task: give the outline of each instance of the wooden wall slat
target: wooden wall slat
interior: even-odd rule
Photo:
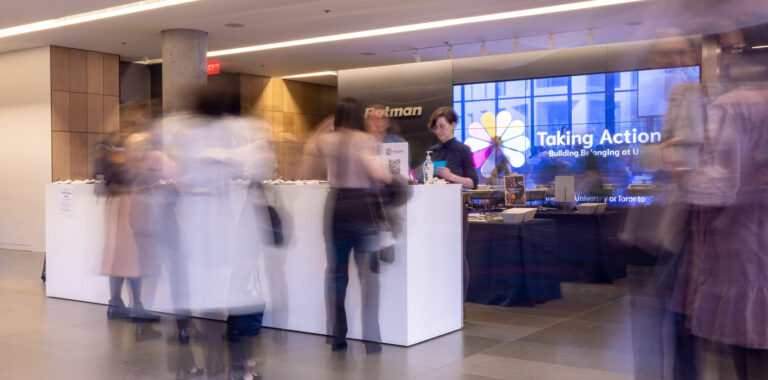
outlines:
[[[70,132],[58,132],[54,131],[52,134],[52,181],[61,180],[65,180],[70,178]]]
[[[69,91],[70,83],[69,77],[70,75],[70,56],[69,49],[55,46],[51,46],[51,86],[52,90]]]
[[[104,112],[103,95],[87,94],[87,102],[88,132],[95,133],[103,133],[104,127]]]
[[[85,50],[70,49],[69,76],[69,91],[76,92],[85,93],[87,89],[86,79],[87,69],[87,54]]]
[[[70,133],[70,175],[72,179],[86,179],[90,177],[90,173],[88,171],[88,133],[74,133]]]
[[[119,56],[112,54],[103,54],[103,95],[119,96]]]
[[[90,94],[104,94],[104,67],[103,54],[95,52],[87,51],[87,92]]]
[[[87,95],[84,93],[79,93],[71,92],[69,97],[70,105],[70,131],[75,132],[88,132],[88,114]]]
[[[70,104],[69,97],[70,93],[66,91],[57,91],[53,90],[51,97],[51,108],[52,112],[51,129],[54,131],[70,131]]]
[[[274,111],[274,91],[275,83],[274,85],[275,80],[270,78],[264,78],[263,81],[264,85],[263,90],[258,98],[257,105],[257,109],[265,111]]]

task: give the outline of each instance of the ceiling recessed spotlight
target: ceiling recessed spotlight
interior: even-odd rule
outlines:
[[[367,56],[373,56],[376,54],[373,52],[361,52],[360,55]]]
[[[331,12],[331,10],[329,9],[325,9],[324,12],[325,13],[327,14]]]
[[[127,45],[127,42],[121,42],[121,45]]]
[[[225,24],[226,27],[235,28],[239,28],[244,27],[244,24],[238,23],[229,23]]]

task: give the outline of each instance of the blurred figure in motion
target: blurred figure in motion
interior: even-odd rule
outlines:
[[[174,278],[179,275],[177,268],[171,266],[178,251],[178,227],[175,213],[176,201],[178,193],[173,182],[177,175],[176,164],[163,152],[159,135],[150,131],[143,131],[132,136],[133,141],[130,160],[132,168],[133,188],[131,199],[130,226],[140,255],[146,263],[143,278],[145,298],[148,307],[152,307],[158,280],[163,267]],[[150,328],[143,329],[137,328],[137,340],[158,337],[162,334]],[[178,292],[178,287],[172,284],[172,296]]]
[[[309,180],[315,179],[320,180],[327,180],[326,166],[323,161],[322,157],[319,156],[317,144],[321,137],[334,131],[334,115],[329,115],[319,122],[314,128],[311,134],[304,145],[302,152],[302,157],[298,173],[298,179]]]
[[[405,139],[397,134],[396,126],[390,119],[387,113],[387,107],[381,104],[375,104],[366,108],[365,113],[365,128],[368,133],[375,137],[377,141],[385,143],[393,143],[406,142]]]
[[[691,218],[691,248],[682,263],[675,290],[673,307],[686,318],[686,326],[694,336],[724,345],[731,354],[738,379],[763,379],[768,377],[768,198],[765,191],[768,186],[768,53],[763,47],[768,44],[768,30],[764,25],[721,33],[716,37],[720,52],[718,57],[719,77],[726,85],[719,87],[729,89],[708,107],[704,142],[696,169],[682,176],[681,185],[694,208]],[[679,155],[669,154],[664,159],[680,165]]]
[[[347,347],[346,337],[348,328],[345,307],[345,299],[349,278],[349,266],[351,250],[354,254],[361,285],[363,335],[368,353],[380,351],[380,336],[378,317],[379,278],[371,269],[372,261],[377,259],[368,248],[368,240],[378,231],[372,211],[372,193],[378,184],[391,182],[391,173],[381,165],[374,154],[375,137],[365,132],[362,109],[354,99],[345,98],[340,100],[334,119],[334,132],[319,137],[316,150],[327,162],[328,176],[332,190],[328,198],[326,223],[326,234],[328,261],[326,269],[326,299],[332,350],[341,350]]]
[[[217,315],[241,316],[262,313],[265,305],[260,291],[257,265],[265,236],[260,221],[266,218],[256,196],[248,190],[251,182],[259,182],[271,176],[275,169],[275,158],[267,137],[266,126],[262,122],[229,115],[237,111],[230,93],[216,88],[205,88],[196,94],[193,114],[180,114],[166,118],[163,122],[165,149],[178,167],[177,186],[179,193],[176,211],[179,223],[179,253],[175,267],[181,267],[183,276],[170,280],[177,283],[179,293],[174,302],[182,320],[188,310]],[[227,373],[232,378],[251,378],[257,374],[252,373],[255,362],[250,353],[251,342],[232,331],[226,331],[224,324],[200,321],[199,326],[203,348],[205,372],[211,378]],[[193,374],[199,372],[192,357],[180,357],[178,363],[178,374]],[[179,351],[184,355],[191,355],[192,351]]]
[[[624,241],[655,258],[654,270],[649,279],[633,278],[632,309],[633,340],[636,379],[655,379],[669,377],[672,373],[674,378],[695,378],[698,358],[692,337],[685,328],[683,315],[674,315],[669,305],[681,260],[686,251],[684,243],[689,234],[690,226],[689,222],[690,206],[685,193],[680,190],[679,176],[695,168],[704,135],[707,102],[706,91],[696,78],[675,78],[666,85],[670,92],[663,130],[661,143],[645,147],[642,156],[644,166],[654,173],[654,183],[660,188],[661,200],[650,207],[633,208],[629,210],[622,234]],[[654,43],[648,61],[652,68],[686,67],[696,65],[697,59],[692,41],[682,35],[679,31],[667,30]]]
[[[95,164],[97,175],[103,175],[105,183],[104,188],[107,196],[105,236],[105,244],[102,263],[102,274],[110,277],[110,297],[107,313],[108,319],[128,319],[133,322],[154,322],[160,319],[159,315],[151,313],[145,310],[141,301],[142,289],[142,276],[157,270],[158,266],[148,250],[138,250],[133,231],[134,224],[132,218],[134,211],[132,204],[137,171],[132,164],[141,156],[139,146],[144,137],[139,131],[145,127],[147,121],[145,105],[128,103],[122,107],[125,129],[134,132],[126,136],[113,135],[100,145],[99,159]],[[126,279],[130,288],[133,304],[130,308],[126,307],[121,295]]]

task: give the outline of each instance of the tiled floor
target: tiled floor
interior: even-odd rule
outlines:
[[[265,379],[555,379],[632,379],[634,374],[628,292],[625,280],[613,285],[563,284],[563,298],[530,308],[504,308],[471,304],[467,305],[467,321],[463,330],[408,348],[385,345],[381,353],[367,355],[361,342],[351,341],[347,352],[331,352],[321,336],[265,328],[258,337],[253,338],[254,351]],[[175,325],[170,317],[154,326],[163,337],[136,342],[134,325],[120,321],[107,321],[104,306],[65,300],[46,298],[44,285],[39,279],[43,255],[26,252],[0,251],[0,379],[141,379],[176,378],[170,358],[183,348],[175,340]]]

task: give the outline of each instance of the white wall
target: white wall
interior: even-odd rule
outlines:
[[[0,248],[43,252],[45,248],[45,184],[51,180],[51,115],[50,48],[46,46],[22,51],[0,54],[0,129]]]

